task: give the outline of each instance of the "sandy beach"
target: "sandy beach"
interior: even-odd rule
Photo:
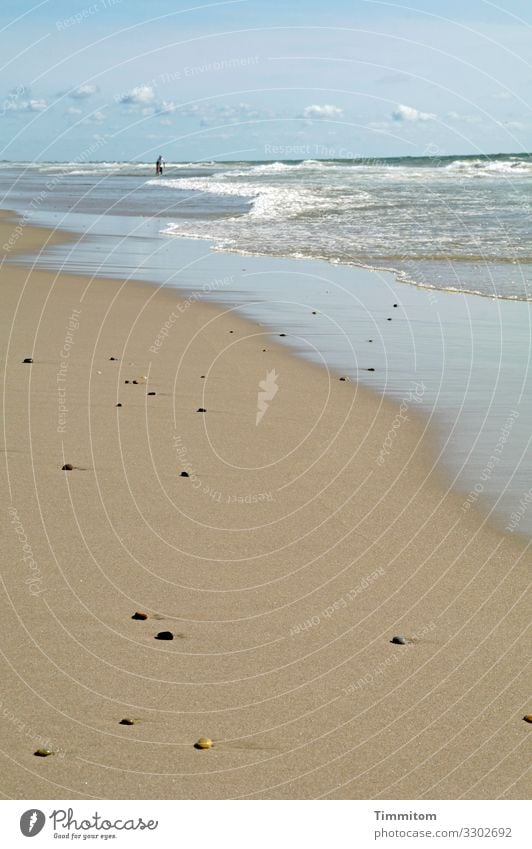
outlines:
[[[527,658],[529,539],[497,531],[474,506],[464,511],[464,496],[449,490],[434,459],[432,434],[413,402],[398,404],[297,357],[276,341],[284,326],[265,328],[191,293],[187,299],[147,283],[59,274],[3,264],[1,269],[4,432],[2,443],[2,599],[1,789],[5,798],[219,799],[228,798],[522,799],[529,760]],[[28,253],[58,235],[24,226],[11,252]],[[10,215],[0,218],[0,245],[9,244],[18,222]],[[199,751],[193,745],[203,735],[215,741],[211,750]],[[174,640],[154,639],[169,630]],[[54,755],[36,758],[39,747]]]

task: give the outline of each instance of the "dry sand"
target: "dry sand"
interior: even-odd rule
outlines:
[[[398,413],[398,406],[295,357],[260,327],[222,308],[142,283],[72,277],[4,265],[1,275],[5,426],[2,449],[2,689],[0,713],[1,791],[7,798],[523,798],[530,751],[526,675],[528,540],[495,532],[475,511],[462,512],[463,496],[448,491],[439,471],[432,468],[430,435],[409,406],[382,466],[376,461]],[[278,390],[256,425],[258,383],[275,369]],[[50,234],[25,228],[16,250],[32,250]],[[157,354],[149,351],[165,322],[172,322]],[[0,221],[0,245],[13,234],[14,221]],[[199,752],[192,745],[202,735],[214,739],[214,748]],[[153,639],[161,629],[174,632],[173,642]],[[56,754],[40,759],[32,753],[44,745]],[[396,633],[411,639],[405,647],[389,642]],[[144,622],[131,619],[136,609],[150,614]],[[139,720],[132,727],[118,724],[124,716]],[[62,472],[64,462],[79,468]]]

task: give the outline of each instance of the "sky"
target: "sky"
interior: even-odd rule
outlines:
[[[3,46],[0,65],[0,159],[55,161],[153,161],[160,153],[168,161],[347,158],[523,152],[532,150],[531,63],[532,5],[529,0],[505,0],[504,6],[489,0],[327,0],[229,0],[211,3],[181,0],[1,0],[0,25]]]

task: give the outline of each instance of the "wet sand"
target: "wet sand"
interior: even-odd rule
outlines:
[[[136,281],[93,279],[7,266],[1,267],[4,380],[2,610],[1,792],[8,798],[524,798],[530,726],[521,719],[527,712],[528,541],[496,531],[474,507],[463,512],[463,497],[449,490],[433,461],[432,438],[413,401],[406,408],[295,356],[271,332],[225,308]],[[15,248],[29,253],[50,234],[24,227]],[[1,219],[0,244],[8,243],[17,222]],[[214,739],[214,748],[199,752],[193,745],[201,735]],[[172,631],[173,641],[155,640],[159,631]],[[44,746],[55,754],[39,759],[33,753]],[[393,635],[404,635],[407,645],[391,644]],[[131,619],[136,610],[148,612],[148,619]]]

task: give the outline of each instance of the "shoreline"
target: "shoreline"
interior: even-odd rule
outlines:
[[[42,593],[33,595],[20,580],[21,547],[11,527],[6,528],[4,674],[11,713],[63,755],[40,762],[26,738],[4,722],[2,748],[11,766],[4,793],[17,798],[261,798],[524,798],[519,780],[525,768],[525,697],[517,683],[524,676],[527,578],[523,560],[529,542],[497,532],[476,510],[460,513],[461,495],[446,488],[441,471],[432,467],[431,437],[417,414],[402,424],[383,465],[375,462],[401,406],[358,383],[340,382],[335,374],[305,361],[274,341],[272,331],[219,304],[183,300],[176,291],[147,284],[3,266],[1,274],[6,307],[3,327],[15,336],[6,367],[6,461],[15,512],[39,569]],[[58,354],[70,334],[64,383],[65,429],[58,432]],[[148,350],[173,309],[179,314],[156,355]],[[204,733],[216,741],[210,753],[196,752],[192,743]],[[25,252],[45,234],[27,228],[20,241]],[[154,642],[154,634],[163,627],[177,632],[172,643]],[[123,730],[118,719],[131,714],[136,728]],[[146,622],[130,621],[135,609],[149,611]],[[407,646],[390,644],[393,634],[405,632]],[[62,473],[63,461],[79,468]],[[187,462],[190,478],[179,477]]]

